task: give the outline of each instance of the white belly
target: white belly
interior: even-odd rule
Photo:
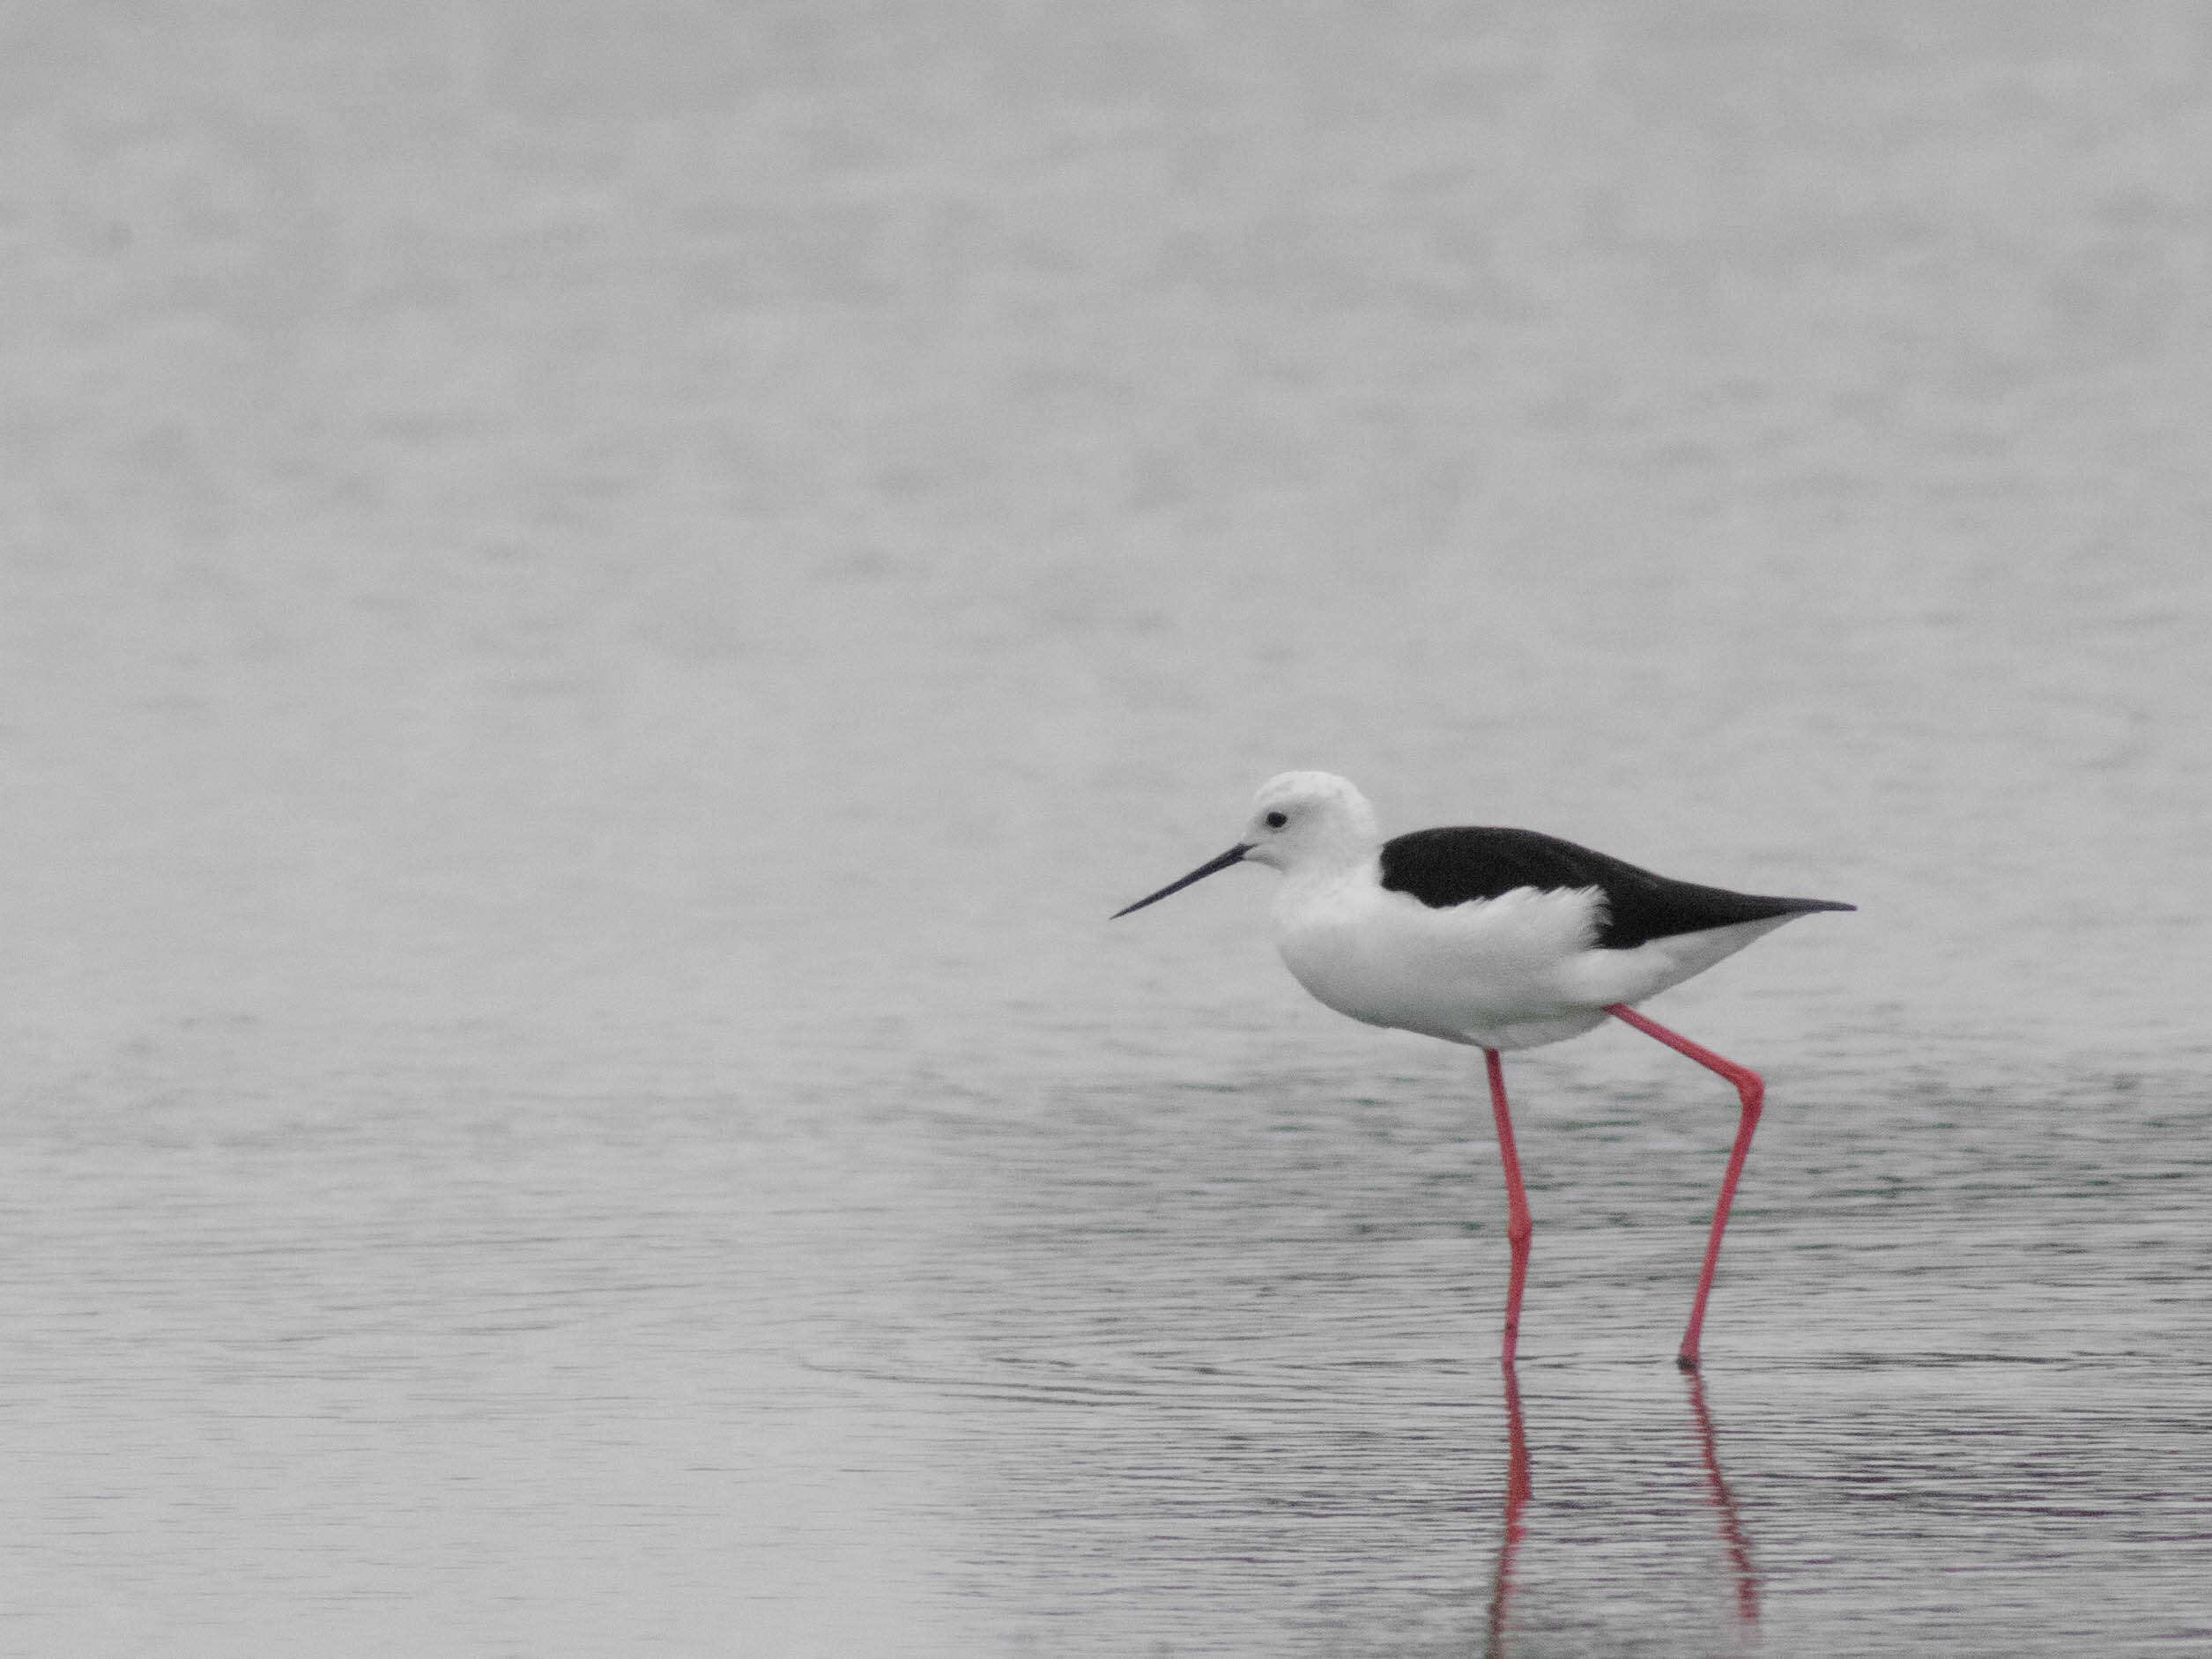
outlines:
[[[1701,971],[1788,919],[1780,917],[1656,940],[1629,950],[1596,950],[1600,896],[1593,891],[1540,892],[1530,888],[1445,908],[1430,908],[1408,895],[1387,892],[1365,873],[1318,882],[1287,881],[1275,906],[1277,946],[1289,971],[1318,1001],[1362,1022],[1497,1049],[1524,1048],[1563,1040],[1596,1028],[1612,1004],[1638,1002]]]

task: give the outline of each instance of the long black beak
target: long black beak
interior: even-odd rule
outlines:
[[[1116,919],[1143,908],[1242,860],[1251,849],[1251,844],[1239,844],[1162,889],[1116,913],[1110,919]]]

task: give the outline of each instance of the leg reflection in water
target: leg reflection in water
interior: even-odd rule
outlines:
[[[1748,1538],[1719,1463],[1715,1428],[1704,1398],[1702,1381],[1696,1372],[1689,1374],[1689,1394],[1699,1435],[1710,1505],[1717,1513],[1736,1577],[1738,1617],[1746,1624],[1756,1625],[1759,1612],[1759,1584],[1751,1558]]]
[[[1525,1512],[1533,1491],[1525,1418],[1516,1370],[1510,1361],[1503,1366],[1509,1451],[1503,1515],[1488,1608],[1486,1653],[1489,1659],[1505,1659],[1516,1562],[1526,1528]],[[1688,1378],[1689,1400],[1699,1443],[1709,1508],[1713,1512],[1732,1566],[1735,1584],[1735,1619],[1746,1630],[1755,1629],[1759,1615],[1759,1582],[1752,1559],[1749,1538],[1719,1463],[1717,1433],[1699,1376],[1692,1372]]]
[[[1515,1368],[1510,1359],[1503,1366],[1509,1436],[1509,1456],[1503,1530],[1495,1570],[1488,1611],[1487,1654],[1494,1659],[1503,1655],[1515,1560],[1525,1529],[1524,1512],[1533,1490],[1524,1416]]]

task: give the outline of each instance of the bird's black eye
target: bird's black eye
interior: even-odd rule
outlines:
[[[1266,826],[1272,829],[1281,829],[1288,822],[1287,815],[1281,811],[1278,811],[1267,813],[1263,820]]]

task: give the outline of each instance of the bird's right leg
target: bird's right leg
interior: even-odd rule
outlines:
[[[1759,1075],[1685,1038],[1623,1004],[1613,1004],[1605,1011],[1729,1080],[1740,1093],[1741,1113],[1738,1130],[1721,1187],[1688,1328],[1676,1361],[1685,1372],[1697,1372],[1702,1327],[1733,1199],[1762,1111],[1764,1085]]]
[[[1503,1329],[1502,1361],[1510,1373],[1515,1362],[1521,1303],[1530,1256],[1533,1224],[1516,1151],[1499,1050],[1484,1048],[1498,1144],[1509,1200],[1508,1236],[1511,1252],[1511,1268]]]

